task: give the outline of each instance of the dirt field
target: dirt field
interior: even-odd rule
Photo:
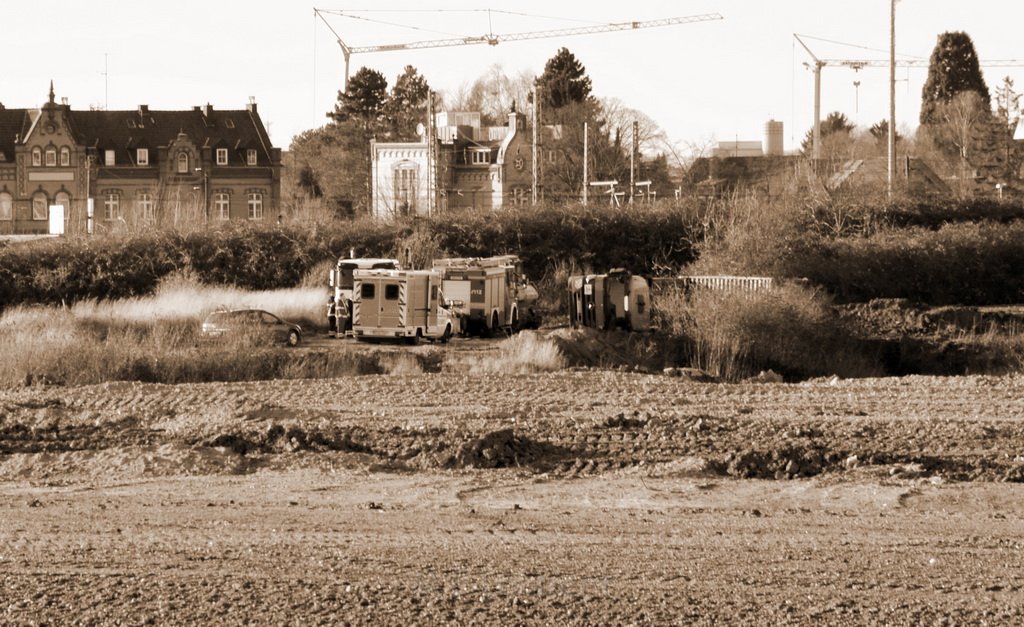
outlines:
[[[78,388],[30,388],[0,392],[0,623],[352,623],[421,624],[763,623],[1020,624],[1024,617],[1024,377],[987,377],[818,380],[797,384],[722,384],[612,371],[572,370],[543,375],[477,376],[437,373],[322,380],[169,386],[118,383]]]

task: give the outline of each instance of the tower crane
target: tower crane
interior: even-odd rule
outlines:
[[[348,12],[314,9],[315,14],[320,17],[335,36],[344,56],[345,66],[345,89],[349,74],[350,59],[353,54],[410,50],[484,44],[494,46],[504,42],[520,41],[554,37],[560,37],[661,27],[724,19],[722,15],[713,13],[639,21],[599,24],[589,26],[536,31],[500,34],[489,32],[483,35],[368,46],[350,46],[345,43],[323,15],[332,14],[348,17],[355,17]]]
[[[820,159],[820,129],[821,107],[821,71],[824,66],[845,66],[857,71],[867,67],[889,67],[890,60],[819,59],[809,48],[799,35],[793,34],[796,40],[812,58],[814,75],[814,123],[812,139],[812,159]],[[1024,61],[1008,59],[1006,60],[979,60],[979,65],[990,67],[1015,67],[1024,66]],[[922,67],[927,68],[931,61],[927,59],[895,59],[895,65],[899,67],[918,68]]]

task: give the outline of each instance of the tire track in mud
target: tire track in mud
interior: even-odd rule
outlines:
[[[1024,481],[1024,379],[1017,377],[909,378],[838,381],[820,380],[794,384],[705,384],[668,377],[604,371],[565,371],[540,375],[454,375],[365,376],[346,379],[175,385],[116,383],[76,388],[32,388],[0,392],[0,456],[176,443],[195,448],[219,447],[256,461],[286,454],[353,453],[385,468],[410,469],[516,468],[558,476],[575,476],[642,467],[649,472],[684,461],[691,472],[750,478],[785,479],[885,466],[894,476],[939,476],[949,480]]]

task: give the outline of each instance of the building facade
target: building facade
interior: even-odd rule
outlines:
[[[8,109],[0,105],[0,234],[31,234],[47,232],[51,210],[56,204],[63,207],[66,233],[118,231],[160,227],[191,227],[246,220],[258,221],[276,219],[280,204],[281,150],[272,146],[254,102],[244,109],[220,111],[208,104],[183,111],[155,111],[144,105],[128,111],[74,110],[64,102],[56,103],[52,83],[47,103],[37,109]]]
[[[532,189],[532,147],[523,116],[513,108],[510,112],[507,126],[485,127],[481,125],[480,114],[475,112],[442,112],[435,116],[434,140],[432,150],[423,132],[420,142],[372,142],[371,147],[372,169],[371,179],[373,216],[383,219],[412,215],[429,215],[435,211],[446,211],[466,208],[497,209],[508,206],[530,204]]]

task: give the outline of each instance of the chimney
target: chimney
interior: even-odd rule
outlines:
[[[202,107],[202,112],[204,117],[209,118],[213,110],[212,104],[208,103]]]
[[[138,112],[141,118],[142,117],[148,115],[149,111],[149,109],[148,105],[144,104],[140,104],[138,107]]]
[[[257,113],[257,104],[254,97],[250,97],[249,102],[246,107],[247,111],[254,114]]]

